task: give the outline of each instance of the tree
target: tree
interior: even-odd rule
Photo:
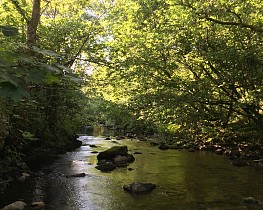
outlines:
[[[261,1],[182,1],[160,1],[129,0],[125,1],[116,1],[108,7],[107,12],[101,21],[105,23],[105,30],[112,39],[104,42],[107,47],[106,59],[110,64],[97,77],[102,83],[98,89],[102,91],[110,87],[112,91],[111,95],[117,102],[121,101],[131,105],[141,118],[151,120],[158,124],[176,124],[202,131],[205,127],[226,128],[233,123],[241,121],[249,126],[254,124],[258,130],[262,128],[262,53],[262,7]]]
[[[1,152],[0,171],[0,176],[11,170],[8,166],[20,164],[24,152],[32,150],[33,145],[37,145],[39,153],[46,150],[50,151],[67,147],[72,143],[72,138],[75,138],[75,133],[85,120],[82,112],[85,101],[85,97],[81,89],[84,81],[77,72],[82,70],[76,60],[81,58],[83,49],[87,49],[95,38],[96,34],[92,32],[94,28],[90,21],[85,19],[85,1],[78,1],[79,5],[74,1],[67,2],[63,1],[42,1],[43,5],[37,0],[34,2],[23,0],[21,1],[3,1],[0,7],[1,32],[0,39],[0,114],[1,118],[0,125],[0,148]],[[53,32],[59,29],[66,32],[55,36],[47,31]],[[65,5],[73,6],[68,9]],[[72,14],[71,18],[66,17]]]

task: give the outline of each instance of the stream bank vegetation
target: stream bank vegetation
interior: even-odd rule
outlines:
[[[101,124],[120,130],[150,136],[156,136],[169,144],[174,145],[182,141],[190,142],[195,141],[199,147],[206,144],[212,145],[233,146],[239,153],[246,149],[257,151],[249,154],[253,160],[262,158],[263,100],[263,57],[262,44],[263,25],[262,4],[260,0],[237,1],[217,0],[213,1],[197,0],[118,0],[90,1],[82,0],[66,1],[22,0],[12,1],[2,0],[0,8],[0,130],[1,182],[22,167],[22,162],[34,148],[35,152],[57,150],[65,150],[82,126]]]

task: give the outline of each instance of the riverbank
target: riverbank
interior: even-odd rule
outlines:
[[[263,169],[263,145],[259,141],[253,142],[243,142],[245,141],[239,142],[229,142],[227,143],[218,141],[216,142],[210,139],[206,140],[189,141],[185,140],[175,141],[161,141],[155,138],[151,141],[150,145],[157,146],[161,150],[166,150],[170,149],[175,150],[188,150],[189,152],[202,151],[207,151],[212,152],[218,155],[222,155],[226,156],[230,161],[231,159],[231,164],[238,167],[249,166],[253,167],[257,169]]]

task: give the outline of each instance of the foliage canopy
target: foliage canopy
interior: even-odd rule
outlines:
[[[214,132],[235,129],[235,125],[249,128],[258,132],[263,127],[262,104],[263,60],[262,49],[263,17],[261,0],[244,1],[238,0],[232,1],[220,0],[208,1],[186,0],[119,0],[87,1],[83,0],[65,1],[29,1],[25,0],[13,1],[2,0],[0,18],[1,22],[0,47],[0,91],[4,120],[3,127],[8,130],[10,126],[25,133],[30,132],[38,138],[44,135],[58,137],[63,130],[69,131],[75,124],[70,125],[73,119],[88,119],[115,125],[125,129],[142,125],[144,130],[155,128],[162,130],[184,129],[191,134],[198,134],[213,130]],[[16,123],[11,126],[12,118],[21,118],[31,110],[28,124]],[[33,127],[29,126],[32,121],[40,123]],[[79,110],[83,110],[86,114],[79,114]],[[86,93],[86,97],[82,94],[83,89]],[[89,117],[93,113],[96,117]]]
[[[233,1],[217,0],[213,1],[179,0],[152,1],[138,0],[128,0],[124,1],[98,1],[95,10],[104,15],[100,20],[104,28],[104,38],[103,42],[107,50],[104,58],[106,67],[97,66],[94,75],[97,91],[116,102],[126,104],[133,113],[141,119],[149,120],[160,126],[174,124],[200,132],[209,128],[220,130],[232,127],[237,123],[243,127],[253,127],[257,130],[261,130],[263,125],[262,112],[262,88],[263,76],[262,61],[263,6],[260,0],[246,1]]]

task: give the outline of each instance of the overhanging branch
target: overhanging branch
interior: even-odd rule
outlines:
[[[255,26],[240,22],[233,22],[223,21],[209,17],[208,15],[205,15],[205,19],[212,22],[222,25],[234,26],[238,26],[243,28],[247,28],[255,32],[263,32],[263,28],[259,28],[255,27]]]
[[[263,28],[257,27],[253,25],[249,24],[243,22],[239,14],[236,13],[228,9],[227,8],[227,12],[228,12],[235,15],[238,19],[238,22],[230,21],[225,21],[213,18],[205,11],[201,12],[197,12],[199,10],[192,5],[188,3],[180,2],[178,5],[186,7],[191,9],[196,12],[197,16],[198,15],[203,19],[205,19],[211,22],[222,25],[234,26],[238,26],[242,28],[246,28],[252,30],[252,31],[261,33],[263,32]]]

